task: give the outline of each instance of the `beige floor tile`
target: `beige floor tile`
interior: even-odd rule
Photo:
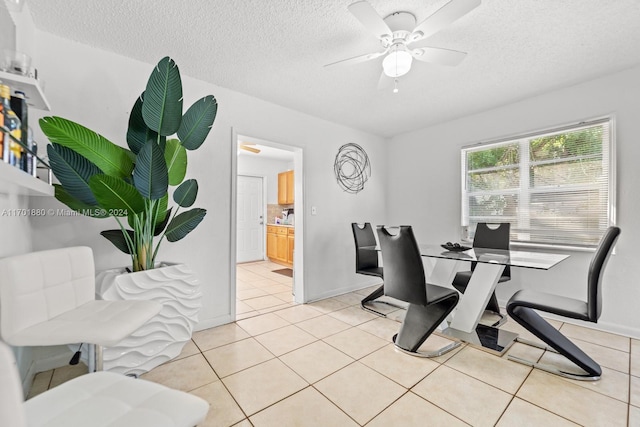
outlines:
[[[514,394],[527,377],[532,368],[521,364],[512,362],[475,348],[468,346],[462,350],[448,360],[445,365],[491,385],[509,393]]]
[[[374,319],[379,317],[371,313],[364,310],[359,306],[351,306],[341,310],[339,310],[329,313],[329,315],[335,318],[351,325],[351,326],[355,326],[360,324]]]
[[[281,284],[286,285],[290,287],[293,285],[293,279],[290,277],[285,276],[280,274],[273,274],[272,277],[273,280]]]
[[[236,283],[236,292],[244,290],[255,289],[253,285],[249,283],[245,282],[241,280],[237,280]]]
[[[272,353],[277,356],[280,356],[318,340],[315,337],[294,325],[291,325],[254,337],[258,341]]]
[[[574,384],[559,377],[534,369],[518,392],[517,396],[535,405],[582,425],[622,426],[626,425],[627,417],[627,404]]]
[[[498,329],[509,331],[518,334],[518,337],[538,344],[546,346],[546,344],[511,318],[504,324]],[[560,322],[559,327],[557,324],[551,323],[550,319],[544,319],[557,329],[562,325]]]
[[[273,294],[286,292],[290,294],[291,295],[292,294],[292,290],[291,286],[281,285],[283,284],[277,284],[277,285],[262,287],[261,290],[262,290],[269,294]]]
[[[630,404],[635,406],[640,407],[640,378],[632,376],[630,378]]]
[[[346,330],[330,336],[323,339],[325,342],[346,354],[355,359],[359,359],[374,351],[383,347],[389,343],[365,331],[355,328],[350,328]]]
[[[564,379],[577,385],[595,391],[622,401],[628,404],[629,396],[629,375],[603,366],[601,366],[602,372],[601,379],[597,381],[583,381]],[[582,370],[563,356],[552,352],[545,352],[540,362],[544,364],[556,367],[565,372],[584,374]]]
[[[88,369],[86,365],[82,362],[76,365],[68,365],[55,369],[52,376],[50,383],[50,388],[57,386],[72,379],[88,373]]]
[[[307,387],[308,383],[277,359],[273,359],[222,379],[227,388],[246,414],[250,416],[263,409]]]
[[[263,276],[257,274],[252,272],[245,269],[238,269],[236,275],[237,279],[250,284],[264,280]]]
[[[387,342],[392,342],[393,335],[397,334],[400,327],[400,323],[386,318],[377,317],[377,318],[359,325],[356,327],[368,332],[381,338]]]
[[[236,300],[236,314],[243,314],[254,310],[252,307],[243,302],[239,300]]]
[[[344,294],[335,296],[333,299],[340,301],[348,305],[349,306],[356,305],[360,305],[362,299],[363,299],[361,295],[352,293],[346,293]]]
[[[262,277],[260,280],[259,280],[252,282],[251,281],[251,285],[257,288],[261,289],[267,287],[278,285],[282,284],[272,279]]]
[[[228,324],[196,332],[193,335],[193,340],[202,352],[217,347],[241,340],[249,337],[249,334],[235,323],[230,323]]]
[[[629,409],[629,419],[628,426],[631,427],[640,427],[640,407],[630,406]]]
[[[235,323],[251,335],[257,335],[289,325],[290,323],[278,316],[272,313],[270,313],[238,321]]]
[[[432,353],[446,347],[455,341],[452,340],[447,337],[441,336],[435,333],[428,337],[426,341],[422,344],[418,350],[419,352],[428,353]],[[460,346],[457,347],[440,356],[431,358],[429,359],[438,363],[444,363],[464,348],[466,347],[466,343],[460,343]]]
[[[52,369],[43,372],[37,373],[34,378],[33,382],[28,392],[27,399],[29,399],[49,389],[49,387],[53,374],[54,370]]]
[[[359,362],[356,362],[316,383],[314,387],[360,424],[365,424],[406,392],[406,389]]]
[[[281,356],[280,359],[309,383],[312,384],[348,365],[355,360],[322,341],[317,341],[313,343]]]
[[[185,391],[190,391],[216,381],[218,381],[218,378],[205,359],[200,353],[193,356],[163,364],[142,375],[141,378],[161,384],[174,389]]]
[[[407,388],[411,388],[439,366],[439,364],[427,358],[422,358],[409,355],[400,351],[393,346],[389,344],[361,359],[360,362]]]
[[[263,313],[261,313],[257,311],[251,311],[244,313],[240,314],[236,314],[236,321],[238,321],[261,315]]]
[[[314,336],[321,339],[350,328],[352,326],[327,315],[322,315],[324,316],[317,317],[297,323],[296,325],[303,329]]]
[[[189,340],[184,346],[179,355],[175,358],[172,360],[178,360],[187,357],[195,355],[200,353],[200,351],[196,344],[192,341],[194,340]]]
[[[512,395],[446,366],[440,366],[412,389],[413,392],[433,403],[444,410],[470,424],[476,426],[493,426],[498,420],[510,402]]]
[[[296,305],[293,303],[285,303],[284,301],[280,301],[282,302],[278,305],[258,310],[261,314],[265,314],[274,312]]]
[[[365,297],[369,295],[376,290],[382,285],[382,283],[374,285],[354,291],[354,293],[356,293],[362,296],[363,297]]]
[[[226,389],[222,382],[218,381],[191,391],[190,393],[198,396],[206,400],[210,405],[209,411],[204,422],[197,427],[224,427],[231,426],[245,419],[245,415],[232,397]]]
[[[399,309],[399,308],[392,305],[387,304],[382,301],[382,299],[379,299],[365,303],[367,307],[376,311],[380,313],[382,313],[388,316],[391,313]]]
[[[514,398],[498,422],[497,427],[510,427],[514,426],[523,427],[538,427],[543,426],[566,427],[577,426],[577,424],[556,415],[529,403],[518,398]]]
[[[545,350],[521,343],[517,342],[512,345],[503,357],[503,359],[508,359],[509,355],[516,357],[532,362],[538,362],[542,355],[544,354]]]
[[[291,323],[296,323],[316,317],[323,315],[323,313],[308,305],[295,305],[295,306],[274,312],[277,316],[281,317]]]
[[[640,377],[640,340],[632,339],[631,342],[631,355],[630,370],[632,375]]]
[[[568,337],[573,338],[626,352],[630,352],[630,339],[623,336],[574,325],[565,322],[559,330]]]
[[[396,426],[409,427],[440,426],[446,427],[467,426],[467,424],[429,402],[410,392],[404,395],[372,420],[366,427],[383,427]]]
[[[287,291],[289,292],[285,292],[273,294],[273,296],[277,298],[282,300],[284,302],[295,302],[295,298],[291,291]]]
[[[243,340],[212,349],[203,353],[206,358],[213,368],[218,376],[222,378],[242,370],[274,358],[273,354],[269,351],[253,338]]]
[[[258,297],[250,299],[244,300],[243,302],[255,310],[259,310],[266,309],[270,307],[278,306],[283,304],[282,300],[271,295],[265,295],[267,296]]]
[[[312,307],[324,313],[329,313],[333,311],[339,310],[347,307],[348,305],[340,301],[332,299],[324,299],[320,300],[307,304]]]
[[[402,323],[406,317],[407,311],[406,309],[397,309],[386,314],[386,318],[397,322]]]
[[[325,397],[312,387],[308,387],[303,390],[275,404],[252,416],[250,420],[255,427],[296,427],[300,426],[309,427],[316,427],[339,426],[341,427],[358,426],[354,421]]]
[[[240,300],[243,300],[264,296],[269,294],[262,289],[255,288],[250,289],[242,290],[237,290],[236,294],[236,298]]]
[[[244,419],[244,420],[234,425],[233,427],[254,427],[248,419]]]

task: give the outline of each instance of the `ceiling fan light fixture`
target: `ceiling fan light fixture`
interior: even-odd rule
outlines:
[[[389,77],[396,78],[405,75],[410,70],[413,58],[403,45],[400,49],[397,45],[384,59],[382,64],[384,73]]]

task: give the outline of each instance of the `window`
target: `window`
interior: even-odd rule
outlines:
[[[467,230],[465,237],[471,240],[477,222],[511,222],[511,242],[559,245],[577,247],[595,247],[607,227],[614,223],[615,193],[614,189],[615,175],[614,139],[612,134],[613,118],[606,118],[533,134],[529,134],[492,143],[483,143],[463,148],[461,152],[462,172],[462,224]]]

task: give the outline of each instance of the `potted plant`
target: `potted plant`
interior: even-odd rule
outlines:
[[[174,242],[186,237],[206,216],[206,209],[193,208],[199,186],[195,179],[185,179],[187,166],[187,152],[199,148],[205,140],[215,120],[217,105],[215,97],[208,95],[198,100],[183,114],[182,83],[178,66],[170,57],[164,57],[153,69],[144,92],[137,98],[130,114],[126,141],[129,149],[116,145],[97,133],[75,122],[59,117],[40,118],[40,127],[51,142],[47,150],[52,171],[60,183],[55,185],[55,197],[74,211],[96,218],[115,218],[119,227],[100,233],[118,248],[131,257],[131,268],[109,270],[98,275],[96,292],[105,299],[152,298],[164,303],[159,315],[124,343],[124,347],[134,349],[127,353],[120,347],[110,354],[108,349],[104,349],[105,369],[139,374],[177,355],[191,336],[200,306],[200,292],[198,280],[186,266],[156,262],[158,252],[164,240]],[[175,206],[169,207],[169,189],[175,186],[172,196]],[[123,363],[113,362],[120,353]]]

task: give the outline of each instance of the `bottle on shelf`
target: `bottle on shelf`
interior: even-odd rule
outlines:
[[[10,135],[21,141],[21,124],[20,120],[16,114],[11,108],[10,103],[10,88],[6,85],[0,85],[0,97],[2,100],[5,131],[3,141],[3,160],[8,163],[20,167],[21,147],[17,142],[11,140]]]

